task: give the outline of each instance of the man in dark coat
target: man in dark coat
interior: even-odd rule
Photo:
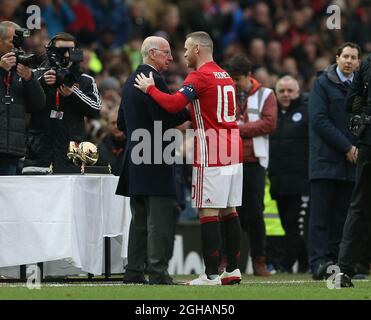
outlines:
[[[309,172],[311,199],[309,222],[309,261],[313,274],[313,279],[319,280],[326,276],[327,267],[335,263],[338,258],[339,246],[354,184],[355,172],[355,164],[357,157],[357,150],[355,144],[355,138],[349,130],[349,116],[346,111],[345,100],[350,84],[354,76],[354,71],[359,65],[360,49],[358,45],[351,43],[344,43],[338,50],[336,57],[336,63],[320,74],[314,81],[309,100]]]
[[[124,196],[131,197],[130,202],[132,217],[129,234],[128,261],[124,278],[124,283],[146,283],[144,276],[145,270],[149,271],[149,284],[174,284],[167,271],[169,261],[172,254],[177,215],[175,176],[175,165],[165,163],[163,157],[165,148],[169,143],[162,140],[163,131],[174,127],[189,119],[189,114],[187,110],[174,115],[168,113],[158,105],[150,97],[134,87],[135,79],[138,74],[143,73],[147,76],[152,71],[157,88],[165,92],[170,92],[160,74],[167,69],[172,59],[169,43],[165,39],[158,37],[149,37],[144,40],[141,50],[143,62],[128,79],[123,87],[121,103],[118,118],[118,126],[125,134],[127,139],[124,157],[124,162],[116,193]]]
[[[362,61],[359,71],[356,74],[349,93],[347,101],[347,109],[354,114],[362,115],[365,119],[365,123],[363,132],[359,134],[359,155],[357,161],[357,165],[355,187],[353,192],[349,209],[343,232],[343,237],[340,244],[339,261],[339,265],[342,272],[340,280],[341,287],[354,287],[350,279],[356,272],[356,263],[365,260],[364,264],[370,265],[370,249],[369,245],[371,237],[371,155],[371,53]],[[368,122],[365,118],[368,117]]]
[[[300,94],[300,88],[297,80],[290,76],[284,76],[277,81],[276,88],[276,93],[278,104],[278,117],[277,128],[270,136],[270,159],[268,173],[271,183],[270,190],[272,198],[276,200],[279,214],[285,232],[284,251],[284,255],[280,264],[282,271],[291,273],[295,261],[298,260],[299,264],[299,272],[307,272],[308,268],[306,242],[305,244],[306,228],[306,224],[309,207],[309,190],[308,167],[309,149],[308,126],[308,94]]]
[[[31,69],[17,62],[16,56],[12,49],[14,48],[13,41],[15,30],[21,28],[13,22],[5,21],[0,24],[0,124],[0,175],[15,175],[17,168],[19,159],[25,155],[26,151],[26,112],[39,110],[45,107],[45,95],[41,86]]]

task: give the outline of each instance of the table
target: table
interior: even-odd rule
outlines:
[[[55,175],[53,176],[4,176],[0,178],[0,267],[13,266],[64,259],[72,259],[73,265],[86,272],[96,275],[102,274],[104,237],[111,237],[122,235],[122,243],[121,258],[127,258],[128,231],[131,217],[129,199],[115,195],[118,177],[107,175]]]

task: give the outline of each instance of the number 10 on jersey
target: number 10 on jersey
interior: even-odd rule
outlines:
[[[217,118],[219,123],[224,121],[225,122],[231,122],[236,121],[236,101],[235,90],[233,86],[231,85],[227,85],[223,86],[219,85],[217,87]],[[229,106],[230,102],[233,106],[233,112],[230,116],[229,111]],[[230,94],[230,98],[229,100],[229,96]]]

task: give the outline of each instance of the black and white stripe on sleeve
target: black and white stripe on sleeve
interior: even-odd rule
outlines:
[[[92,99],[92,98],[88,96],[78,88],[75,86],[73,86],[73,92],[84,102],[93,108],[93,109],[100,110],[101,106],[101,101],[100,96],[98,92],[97,86],[94,78],[86,74],[82,74],[82,76],[86,77],[90,79],[91,79],[93,90],[93,95],[96,99]]]

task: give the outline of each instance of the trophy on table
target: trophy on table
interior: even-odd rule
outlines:
[[[99,155],[97,147],[93,143],[89,142],[82,142],[70,141],[69,148],[67,153],[67,157],[72,160],[75,165],[81,168],[81,174],[111,174],[111,167],[109,164],[106,166],[95,166],[96,162],[98,161]]]

